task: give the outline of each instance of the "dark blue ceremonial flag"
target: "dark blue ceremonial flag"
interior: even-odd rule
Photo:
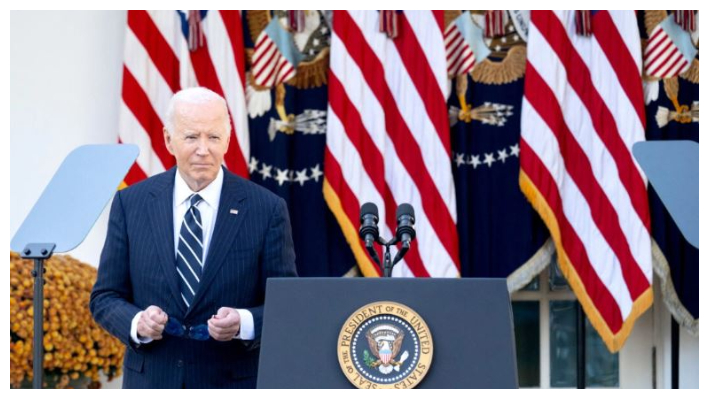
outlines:
[[[467,75],[468,87],[465,100],[472,105],[474,118],[471,122],[459,121],[455,115],[460,106],[454,87],[448,106],[452,110],[451,121],[456,123],[451,126],[453,172],[456,186],[458,223],[461,264],[461,275],[465,277],[507,277],[530,259],[545,243],[549,236],[547,229],[520,190],[519,181],[520,164],[519,159],[520,113],[524,84],[523,78],[507,84],[492,84],[476,83]]]
[[[677,226],[660,200],[655,191],[650,184],[649,191],[652,227],[652,235],[665,256],[671,271],[672,281],[680,301],[696,320],[699,316],[699,250],[688,243],[682,235]],[[671,112],[677,112],[674,105],[666,93],[667,84],[663,81],[656,83],[658,87],[658,99],[647,106],[647,140],[690,140],[699,142],[698,108],[696,108],[697,122],[686,121],[682,122],[672,119]],[[698,107],[699,94],[699,85],[690,82],[682,78],[674,78],[679,89],[677,98],[679,106],[687,106],[687,113],[692,114],[691,108],[694,103]]]
[[[325,140],[328,85],[301,89],[285,84],[285,95],[281,102],[286,116],[293,116],[293,121],[282,119],[277,109],[279,102],[275,88],[256,93],[260,102],[270,103],[270,107],[262,106],[263,115],[249,118],[251,160],[248,165],[252,181],[266,187],[287,201],[292,225],[298,275],[307,277],[326,276],[342,276],[356,266],[356,262],[338,224],[324,201],[323,190],[323,164]],[[253,48],[253,35],[245,31],[246,48]],[[253,22],[246,21],[243,26],[253,26]]]
[[[698,54],[689,71],[678,77],[652,82],[645,82],[646,104],[647,140],[690,140],[699,142],[699,87]],[[649,190],[652,236],[662,251],[671,271],[672,283],[682,305],[692,316],[695,320],[699,318],[699,251],[686,241],[650,184]],[[648,33],[668,14],[662,10],[639,12],[639,25],[642,38],[646,40]],[[672,303],[668,303],[676,319],[679,313],[674,311]],[[677,320],[682,324],[687,324],[690,320]],[[666,302],[669,296],[663,292]],[[698,47],[698,36],[694,45]]]

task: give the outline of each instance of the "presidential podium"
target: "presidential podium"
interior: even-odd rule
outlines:
[[[414,385],[418,388],[518,388],[512,312],[506,281],[501,279],[321,278],[272,278],[267,284],[257,388],[350,388],[375,385],[402,388]],[[430,355],[429,365],[424,365],[428,351]],[[425,371],[425,376],[417,372],[417,367]],[[400,304],[404,310],[390,304]],[[344,368],[355,374],[345,374]]]

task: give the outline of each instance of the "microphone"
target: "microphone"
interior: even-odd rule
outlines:
[[[416,235],[414,227],[415,219],[415,215],[413,207],[410,204],[404,203],[399,205],[396,212],[397,224],[396,236],[399,241],[403,243],[404,246],[409,247],[410,242],[414,240]]]
[[[374,242],[378,240],[379,236],[379,232],[377,224],[378,222],[378,208],[374,203],[368,202],[361,207],[360,218],[361,226],[359,232],[360,237],[365,241],[366,247],[372,247]]]
[[[404,203],[399,205],[396,212],[397,224],[396,235],[397,241],[402,242],[402,247],[397,253],[392,264],[392,267],[400,261],[409,250],[411,241],[415,240],[415,232],[414,227],[415,219],[413,207],[410,204]]]
[[[361,226],[359,232],[360,237],[365,241],[365,246],[368,252],[377,265],[381,267],[381,263],[373,244],[379,239],[379,232],[377,224],[378,222],[378,207],[373,203],[369,202],[362,205],[360,212],[360,218]]]

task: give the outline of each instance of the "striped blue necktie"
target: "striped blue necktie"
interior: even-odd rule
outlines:
[[[188,308],[193,300],[196,293],[202,276],[203,263],[203,233],[201,216],[197,206],[202,200],[201,196],[197,194],[193,194],[189,199],[190,204],[189,208],[185,214],[183,222],[181,226],[177,249],[176,264],[176,269],[179,277],[181,294],[184,301]]]

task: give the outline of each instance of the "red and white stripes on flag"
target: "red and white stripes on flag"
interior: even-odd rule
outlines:
[[[675,22],[682,27],[685,31],[692,32],[696,31],[696,21],[695,10],[675,10],[674,15]]]
[[[453,77],[466,74],[472,71],[475,65],[476,61],[473,50],[463,36],[454,19],[449,24],[444,33],[444,38],[446,50],[448,76]]]
[[[137,144],[140,148],[140,155],[125,179],[126,184],[131,184],[170,168],[176,163],[165,147],[163,138],[164,114],[171,96],[181,89],[196,86],[203,86],[221,95],[226,99],[232,121],[233,134],[225,159],[226,168],[242,176],[248,177],[247,160],[249,156],[249,139],[245,101],[245,73],[243,39],[240,11],[210,11],[201,15],[201,29],[191,28],[186,13],[174,11],[128,11],[119,128],[119,142]],[[189,30],[202,34],[203,45],[193,51],[189,50]]]
[[[485,36],[489,38],[496,36],[500,36],[505,34],[505,27],[508,21],[507,12],[506,10],[488,10],[485,15]]]
[[[200,10],[190,10],[188,16],[189,33],[188,34],[188,48],[193,51],[204,45],[204,36],[201,25],[201,15]]]
[[[576,33],[580,35],[586,36],[590,36],[592,32],[591,15],[591,10],[575,10],[575,19]]]
[[[368,276],[381,276],[381,270],[370,260],[358,235],[360,206],[368,201],[378,205],[381,235],[390,238],[396,230],[395,215],[397,204],[409,203],[415,208],[417,237],[404,260],[394,268],[394,276],[459,276],[458,243],[456,227],[456,202],[450,158],[451,149],[446,106],[447,69],[443,33],[443,13],[436,11],[405,11],[399,15],[398,35],[394,40],[379,31],[379,14],[375,11],[334,11],[331,44],[327,143],[325,157],[325,198],[343,230],[363,273]]]
[[[554,238],[561,268],[590,320],[611,352],[618,351],[630,333],[635,320],[652,305],[652,275],[649,214],[645,177],[631,156],[632,145],[645,138],[645,118],[641,77],[641,49],[636,17],[632,11],[600,11],[593,14],[593,32],[591,38],[578,35],[574,28],[574,11],[532,11],[528,39],[527,63],[521,121],[520,184],[525,194],[544,220]]]
[[[398,36],[399,14],[396,10],[380,10],[379,17],[379,31],[387,34],[391,38],[395,38]]]
[[[690,34],[678,26],[670,15],[653,29],[648,40],[644,55],[644,61],[645,73],[649,76],[666,79],[677,76],[689,69],[692,61],[696,55],[697,51],[692,44]]]
[[[288,10],[288,21],[290,29],[294,32],[298,32],[299,33],[304,31],[305,25],[305,10]]]
[[[252,57],[252,71],[254,79],[254,83],[258,86],[271,88],[295,77],[297,64],[299,60],[298,52],[290,35],[283,29],[278,19],[274,18],[261,33],[257,39],[254,48],[254,53]]]

